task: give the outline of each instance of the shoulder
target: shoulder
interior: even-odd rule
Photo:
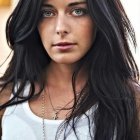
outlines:
[[[140,83],[132,83],[133,89],[135,92],[135,97],[137,102],[140,102]]]
[[[136,105],[138,113],[139,120],[140,118],[140,84],[138,83],[133,83],[132,86],[133,84],[133,89],[135,92],[135,97]]]
[[[7,102],[9,99],[11,95],[12,91],[12,85],[14,84],[9,83],[11,84],[8,84],[1,92],[1,87],[0,90],[0,105],[1,105]],[[0,107],[0,119],[3,114],[5,109],[1,109]]]
[[[137,106],[137,108],[139,112],[139,117],[140,115],[140,85],[136,85],[138,86],[135,86],[136,94],[135,94]]]

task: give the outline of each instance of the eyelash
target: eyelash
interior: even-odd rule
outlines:
[[[86,15],[88,13],[87,9],[81,8],[76,8],[72,10],[72,12],[77,10],[78,12],[78,10],[82,12],[83,12],[82,15]],[[81,15],[80,14],[80,16],[81,16]]]
[[[78,15],[74,15],[76,16],[77,16],[77,17],[86,15],[88,13],[87,9],[83,8],[75,8],[71,10],[71,13],[77,10],[78,11],[82,12],[82,14]],[[51,10],[47,10],[45,9],[41,11],[41,15],[42,19],[44,16],[44,18],[51,17],[53,16],[46,16],[47,11],[48,12],[53,13],[55,11]]]

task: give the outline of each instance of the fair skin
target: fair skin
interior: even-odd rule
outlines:
[[[73,98],[73,91],[71,81],[72,74],[76,64],[84,55],[88,52],[92,45],[95,32],[95,26],[88,13],[87,5],[85,1],[83,0],[68,0],[70,1],[46,0],[48,1],[44,1],[41,11],[42,14],[40,22],[38,26],[38,30],[43,44],[46,51],[52,60],[48,68],[46,73],[47,77],[47,84],[49,85],[49,89],[51,92],[51,97],[54,106],[63,106]],[[76,85],[76,90],[79,91],[84,85],[85,79],[86,79],[83,72],[80,72]],[[74,45],[69,49],[64,49],[66,50],[61,49],[57,46],[53,45],[60,42],[67,42],[74,43]],[[65,113],[61,113],[63,114],[59,117],[61,118],[65,118]],[[50,102],[49,104],[45,106],[48,106],[48,111],[50,107],[49,106]],[[47,96],[45,100],[48,100]]]
[[[56,15],[53,17],[43,17],[38,26],[39,33],[44,46],[47,52],[52,60],[48,68],[46,73],[47,77],[47,82],[49,86],[51,97],[54,107],[58,107],[58,106],[62,107],[73,98],[72,88],[71,81],[71,77],[76,64],[89,50],[94,40],[93,37],[95,32],[95,28],[94,24],[91,19],[88,15],[81,15],[81,9],[79,15],[79,10],[71,12],[72,8],[86,8],[86,4],[78,4],[74,6],[67,6],[75,2],[82,2],[82,0],[47,0],[49,1],[44,1],[44,5],[49,4],[53,6],[50,10],[55,11]],[[30,107],[32,111],[35,114],[41,117],[41,110],[42,98],[40,95],[37,100],[33,100],[29,102]],[[70,49],[63,51],[58,48],[53,48],[52,45],[54,43],[62,42],[64,41],[75,43],[74,47]],[[11,83],[1,93],[0,104],[4,104],[5,102],[9,100],[12,88]],[[78,76],[76,88],[78,92],[83,86],[86,78],[82,71]],[[48,94],[45,95],[46,101],[46,114],[45,119],[51,119],[52,108],[48,99]],[[135,84],[134,89],[136,90],[136,94],[137,108],[139,111],[140,107],[140,90]],[[59,119],[65,119],[66,115],[69,111],[62,111],[59,115]],[[5,110],[0,110],[0,118],[1,118]],[[41,10],[45,10],[49,8],[43,6]],[[49,12],[43,14],[48,16]],[[72,103],[68,105],[72,107]],[[37,85],[36,87],[37,91],[38,89]],[[139,115],[140,117],[140,112]]]
[[[84,0],[71,0],[67,1],[57,0],[47,0],[43,2],[42,11],[42,15],[38,28],[41,39],[46,50],[48,54],[55,63],[53,65],[57,64],[61,64],[68,65],[68,67],[73,64],[79,60],[87,53],[91,46],[93,42],[94,30],[95,28],[91,19],[88,13],[87,14],[88,11],[86,3]],[[56,47],[52,46],[55,44],[59,42],[66,42],[75,43],[74,47],[68,50],[64,51],[61,50]],[[72,6],[69,5],[77,2],[80,4],[76,4]]]
[[[49,84],[51,95],[52,102],[55,107],[59,106],[63,106],[69,101],[73,98],[72,96],[71,77],[74,67],[76,64],[76,62],[82,58],[90,48],[92,39],[91,40],[92,34],[91,29],[95,30],[94,29],[94,26],[89,16],[77,17],[67,14],[66,9],[69,9],[67,5],[76,1],[77,0],[65,0],[67,1],[61,0],[52,0],[44,2],[50,4],[54,6],[58,14],[56,17],[48,20],[45,18],[43,18],[38,27],[41,38],[46,51],[52,59],[52,61],[48,69],[46,74],[47,76],[47,81]],[[58,51],[58,49],[51,48],[51,44],[59,42],[60,41],[67,41],[77,43],[77,45],[73,48],[67,51]],[[40,107],[42,98],[40,96],[37,100],[31,101],[30,100],[30,105],[31,109],[36,115],[41,116]],[[1,93],[0,104],[1,104],[5,103],[9,98],[11,93],[12,87],[13,86],[9,84],[7,88]],[[48,119],[51,119],[51,115],[52,109],[50,105],[50,103],[46,93],[46,110],[48,111],[45,113],[49,115],[44,116]],[[136,89],[136,98],[138,111],[140,108],[140,89],[135,85],[134,84],[134,89]],[[80,89],[84,83],[81,82],[84,81],[85,77],[82,72],[82,74],[78,76],[78,82],[76,83],[80,83],[77,89]],[[59,119],[64,119],[67,113],[68,112],[64,111],[60,113]],[[0,116],[2,117],[4,110],[0,110]],[[76,5],[76,7],[81,7],[81,5]],[[86,6],[82,4],[82,8]],[[76,14],[74,11],[74,15]],[[84,28],[87,27],[89,28]],[[140,117],[140,112],[139,115]]]
[[[38,26],[38,30],[44,47],[46,51],[52,60],[46,72],[47,80],[47,84],[49,85],[49,89],[52,102],[55,108],[64,107],[67,103],[73,99],[73,91],[71,81],[72,74],[75,67],[78,61],[88,52],[91,47],[92,43],[94,42],[95,26],[88,13],[87,12],[87,6],[84,0],[69,0],[65,1],[61,0],[49,0],[44,2],[41,10],[42,12],[42,18]],[[29,101],[30,107],[33,113],[41,117],[42,116],[41,112],[42,96],[37,97],[39,98]],[[86,80],[86,75],[81,71],[76,82],[76,91],[80,91],[84,85]],[[48,97],[48,93],[45,93],[46,102],[45,106],[46,114],[45,118],[51,119],[52,113],[52,108]],[[64,50],[57,48],[52,45],[61,42],[67,42],[74,43],[72,47],[68,49]],[[1,95],[5,96],[1,98],[0,103],[5,103],[9,99],[11,89],[2,91],[7,93]],[[65,110],[60,112],[59,119],[65,119],[66,115],[69,111]],[[74,104],[72,102],[66,107],[70,107]],[[38,86],[36,83],[36,93],[38,90]],[[45,92],[48,92],[47,87]],[[1,111],[2,115],[4,111]],[[12,85],[9,86],[12,87]]]
[[[51,65],[50,63],[49,71],[53,72],[55,76],[55,80],[60,82],[59,83],[59,87],[65,83],[65,85],[67,81],[69,83],[66,85],[71,85],[71,76],[76,63],[79,60],[87,53],[91,46],[93,42],[94,30],[95,29],[92,21],[88,14],[84,12],[87,11],[87,6],[84,0],[75,0],[65,1],[51,0],[47,0],[49,1],[44,1],[42,8],[42,18],[39,24],[38,28],[41,39],[46,50],[46,51],[52,60]],[[74,47],[70,49],[63,51],[58,48],[59,47],[55,47],[52,45],[57,43],[59,42],[66,42],[75,43]],[[79,2],[79,4],[75,4],[72,3]],[[71,5],[73,4],[73,6],[69,6]],[[61,76],[63,73],[63,77]],[[54,83],[53,80],[52,83]]]

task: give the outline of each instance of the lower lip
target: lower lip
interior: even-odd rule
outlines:
[[[71,49],[76,45],[66,45],[64,46],[55,46],[55,48],[56,48],[63,51]]]

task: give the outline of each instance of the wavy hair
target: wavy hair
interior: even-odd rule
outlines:
[[[124,10],[120,0],[87,0],[87,4],[89,11],[89,13],[97,28],[95,40],[89,52],[82,58],[74,72],[72,78],[72,82],[75,98],[71,114],[66,119],[66,124],[69,124],[70,120],[73,120],[72,128],[76,134],[75,128],[76,116],[80,116],[78,118],[96,103],[99,105],[92,116],[92,121],[94,122],[94,135],[93,137],[93,132],[90,132],[91,139],[98,140],[138,140],[138,115],[136,106],[135,93],[132,84],[138,81],[139,75],[137,66],[130,50],[129,40],[131,40],[132,45],[136,48],[135,32]],[[12,105],[21,103],[35,97],[35,82],[39,83],[41,92],[44,86],[44,80],[41,75],[50,63],[50,58],[46,52],[42,44],[37,28],[40,18],[40,11],[42,4],[42,0],[20,0],[18,4],[8,20],[6,26],[6,34],[8,45],[13,51],[13,55],[5,74],[0,78],[2,90],[10,83],[13,83],[12,87],[13,98],[6,103],[0,106],[1,109],[5,108]],[[77,75],[81,68],[83,68],[87,74],[88,78],[86,85],[81,92],[81,96],[77,99],[75,94],[75,83]],[[28,80],[31,85],[31,92],[27,97],[23,97],[21,94]],[[15,93],[14,88],[20,80],[20,84],[18,89]],[[92,127],[93,125],[90,121],[89,116],[87,116],[89,123],[89,127]],[[64,138],[66,140],[66,134]]]

